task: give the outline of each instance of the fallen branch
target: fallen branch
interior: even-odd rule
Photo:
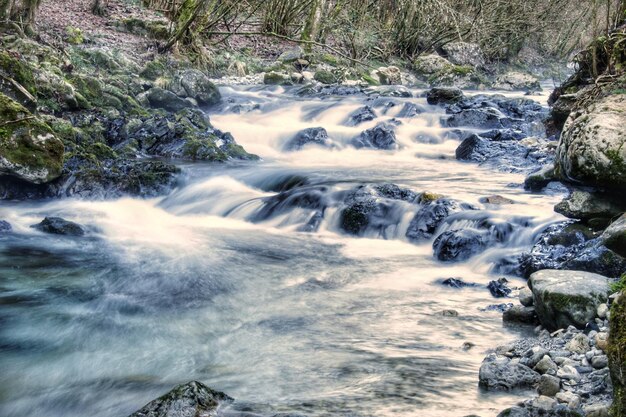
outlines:
[[[14,120],[11,120],[6,122],[0,123],[0,126],[3,126],[15,123],[18,123],[27,120],[31,119],[35,119],[35,116],[28,116],[26,117]]]
[[[337,49],[326,44],[310,40],[305,40],[293,38],[285,35],[281,35],[274,32],[226,32],[212,31],[210,32],[206,32],[207,35],[246,36],[264,36],[273,37],[295,43],[300,44],[307,44],[321,47],[330,50],[341,57],[359,65],[370,68],[374,68],[373,66],[353,58],[340,51]]]

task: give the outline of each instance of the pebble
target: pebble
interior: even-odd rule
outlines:
[[[604,332],[599,332],[595,337],[595,343],[597,348],[603,350],[601,351],[606,351],[608,342],[608,333]]]
[[[587,417],[609,417],[609,405],[605,404],[595,404],[583,407],[583,410],[586,416]]]
[[[600,369],[604,368],[608,366],[608,357],[605,355],[597,355],[599,356],[594,356],[591,361],[591,363],[592,367],[596,369]]]
[[[577,333],[566,345],[566,349],[572,352],[577,353],[584,353],[590,349],[588,337],[581,333]],[[568,331],[569,333],[569,328]]]
[[[579,373],[574,366],[570,365],[563,365],[557,372],[557,376],[562,379],[578,381],[580,380],[580,376]]]
[[[449,309],[448,310],[444,310],[440,312],[441,315],[445,317],[458,317],[459,313],[455,310]]]
[[[554,373],[558,370],[558,366],[557,365],[548,355],[544,355],[544,357],[538,362],[534,368],[534,370],[542,374],[550,373]]]
[[[557,402],[555,399],[545,396],[542,395],[532,401],[532,405],[537,408],[543,410],[547,411],[551,410],[556,406]]]
[[[570,408],[574,408],[575,409],[579,407],[581,400],[579,396],[573,393],[566,391],[561,392],[557,393],[555,397],[559,402],[567,404]]]
[[[599,318],[603,319],[607,318],[607,314],[609,311],[607,304],[603,303],[598,306],[597,309],[596,313]]]

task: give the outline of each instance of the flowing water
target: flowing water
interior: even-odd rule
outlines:
[[[235,413],[366,416],[491,416],[519,399],[519,393],[497,394],[481,392],[477,384],[479,366],[487,350],[521,336],[522,329],[503,326],[501,313],[484,309],[490,304],[512,301],[493,298],[483,285],[500,276],[493,269],[497,261],[528,249],[539,231],[559,218],[551,208],[560,196],[528,194],[520,186],[524,175],[505,173],[454,160],[457,141],[439,122],[444,110],[427,105],[424,98],[394,99],[396,106],[372,102],[379,118],[355,127],[344,125],[348,114],[364,104],[365,97],[301,99],[278,88],[221,88],[227,105],[210,118],[216,127],[230,132],[247,151],[261,155],[263,161],[225,165],[183,164],[185,176],[179,187],[165,197],[148,200],[127,198],[103,202],[68,199],[43,202],[1,203],[0,217],[12,223],[15,232],[0,238],[0,416],[124,417],[179,383],[197,379],[238,399],[223,414]],[[316,212],[304,206],[268,205],[277,188],[291,181],[302,181],[331,201],[359,184],[394,183],[418,192],[431,191],[474,204],[489,218],[519,224],[507,240],[462,263],[442,263],[433,258],[432,241],[413,244],[404,236],[416,207],[399,202],[388,223],[367,230],[361,238],[340,232],[338,224],[340,202],[327,208],[316,232],[301,231]],[[403,121],[397,131],[402,148],[395,151],[357,150],[345,144],[361,131],[393,117]],[[323,126],[337,145],[334,149],[308,148],[298,152],[282,152],[285,142],[302,128]],[[46,216],[60,216],[91,227],[88,236],[79,238],[43,234],[28,227]],[[514,205],[483,207],[478,198],[496,193],[515,201]],[[459,277],[482,286],[454,290],[440,284],[441,278]],[[399,117],[403,102],[415,103],[424,113],[411,119]],[[470,228],[473,218],[461,218],[453,226]],[[445,317],[438,313],[449,308],[459,311],[458,317]],[[522,280],[510,277],[512,287],[525,285]],[[465,341],[476,346],[464,350]]]

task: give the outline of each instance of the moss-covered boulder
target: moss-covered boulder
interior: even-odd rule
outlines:
[[[337,77],[330,71],[321,69],[317,71],[316,71],[314,75],[314,79],[319,82],[323,84],[333,84],[338,82]]]
[[[557,150],[556,157],[556,172],[561,178],[586,185],[609,187],[626,191],[626,94],[617,94],[602,99],[581,110],[572,113],[565,124]]]
[[[37,90],[32,69],[23,59],[20,59],[18,54],[7,51],[0,51],[0,91],[23,104],[28,104],[37,93]]]
[[[414,62],[414,69],[418,75],[431,75],[439,73],[445,71],[449,70],[454,66],[451,62],[444,58],[438,55],[434,54],[424,55],[417,58]]]
[[[276,72],[275,71],[265,72],[263,79],[264,84],[269,85],[293,85],[293,82],[288,74]]]
[[[62,167],[64,148],[62,142],[55,137],[50,127],[18,103],[0,92],[0,174],[13,176],[31,183],[39,184],[48,182],[60,176]]]
[[[569,270],[542,270],[532,274],[529,279],[528,284],[533,294],[533,299],[537,314],[543,326],[551,331],[561,328],[566,328],[571,325],[582,328],[596,317],[596,312],[599,305],[607,302],[609,290],[609,280],[604,276],[592,273]]]
[[[211,105],[219,103],[221,96],[218,89],[209,79],[205,74],[198,70],[192,69],[187,69],[176,74],[173,83],[169,86],[169,90],[181,97],[194,99],[200,105]]]
[[[530,74],[514,71],[512,72],[508,72],[497,77],[494,87],[498,89],[506,90],[529,91],[535,91],[542,90],[538,79]]]
[[[620,295],[614,302],[611,308],[610,323],[610,330],[608,344],[608,351],[609,365],[614,392],[612,411],[612,417],[620,417],[626,415],[626,291],[622,291]]]

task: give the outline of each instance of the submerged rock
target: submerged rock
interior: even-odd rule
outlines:
[[[421,207],[412,219],[407,229],[406,237],[413,242],[423,240],[427,240],[433,237],[436,231],[446,218],[452,214],[460,211],[474,209],[471,205],[454,200],[445,198],[438,198],[433,201],[425,201],[426,204]]]
[[[363,132],[357,137],[353,139],[352,144],[357,148],[371,148],[385,150],[393,150],[399,148],[393,125],[389,123],[380,123],[374,127]]]
[[[331,147],[332,141],[329,139],[327,131],[321,127],[315,127],[313,128],[308,128],[300,131],[284,145],[283,149],[286,151],[298,151],[308,145],[315,145],[325,147]]]
[[[73,236],[83,236],[85,232],[84,228],[80,225],[71,221],[69,221],[59,217],[47,217],[38,224],[30,226],[45,233],[64,235]]]
[[[441,261],[460,261],[465,260],[478,253],[483,251],[488,245],[489,241],[489,236],[487,231],[472,229],[460,229],[456,230],[449,230],[443,233],[436,238],[433,244],[434,255]]]
[[[216,416],[218,408],[221,404],[233,402],[233,398],[221,392],[215,391],[200,382],[194,381],[185,384],[179,385],[169,392],[147,404],[139,410],[128,417],[207,417]]]
[[[578,183],[603,187],[611,187],[626,191],[626,129],[626,94],[615,94],[599,100],[588,107],[570,116],[564,127],[557,150],[556,163],[556,172],[563,178]]]
[[[528,283],[533,293],[534,304],[539,318],[543,326],[550,330],[554,330],[572,325],[578,328],[584,328],[587,323],[594,320],[598,306],[607,301],[609,290],[607,278],[601,275],[579,271],[542,270],[534,273],[530,277]]]
[[[492,296],[497,298],[508,297],[512,291],[507,285],[508,281],[506,278],[501,278],[497,280],[490,281],[487,286]]]
[[[353,112],[348,116],[347,125],[352,126],[356,126],[362,123],[373,120],[377,117],[372,107],[368,106],[364,106],[359,108]]]
[[[4,220],[0,220],[0,234],[5,233],[12,231],[12,227],[10,223]]]

